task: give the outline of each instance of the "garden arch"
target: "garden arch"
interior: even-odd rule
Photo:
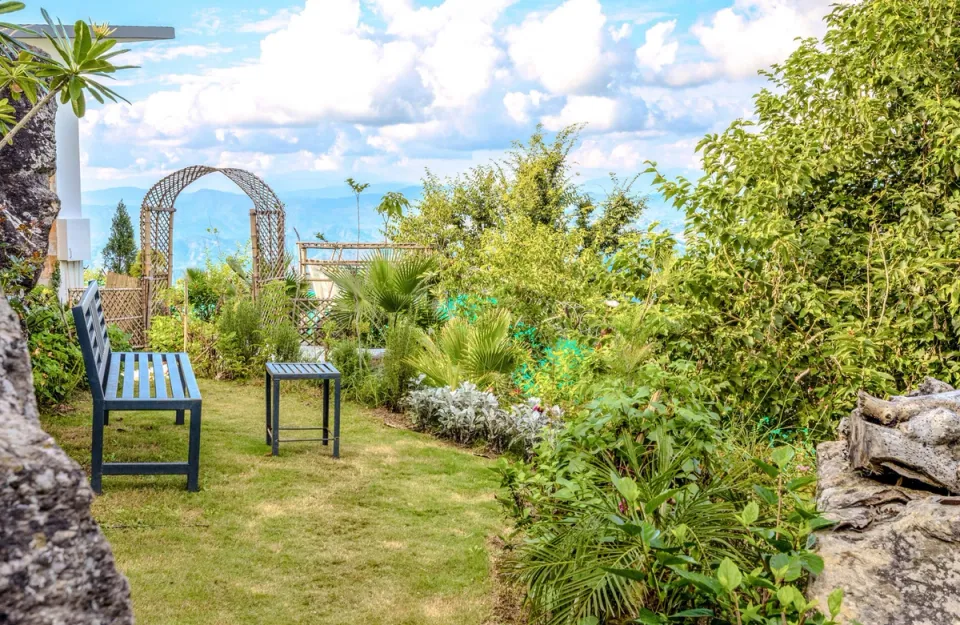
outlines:
[[[153,295],[154,287],[172,287],[173,242],[175,203],[181,192],[200,178],[215,172],[221,173],[235,183],[254,202],[249,214],[253,257],[251,283],[254,299],[258,298],[267,282],[284,278],[287,265],[284,236],[285,216],[283,204],[269,186],[259,177],[242,169],[201,166],[190,166],[168,175],[154,185],[145,196],[140,211],[141,256],[146,327],[150,325],[150,317],[156,312]]]

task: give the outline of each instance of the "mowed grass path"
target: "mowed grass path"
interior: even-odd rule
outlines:
[[[94,513],[113,546],[118,565],[130,580],[137,625],[344,624],[492,624],[493,594],[486,540],[502,530],[502,520],[493,494],[497,484],[491,462],[416,432],[390,428],[366,410],[350,404],[343,405],[341,459],[336,462],[319,442],[282,444],[280,457],[271,457],[263,437],[263,387],[201,380],[203,399],[200,493],[187,493],[181,476],[104,477],[102,494],[94,503]],[[185,461],[188,428],[174,425],[173,412],[155,413],[113,413],[105,438],[106,461]],[[71,413],[43,417],[43,425],[71,455],[89,470],[90,408],[88,396],[78,398]],[[319,425],[321,405],[319,389],[284,387],[281,399],[283,425]]]

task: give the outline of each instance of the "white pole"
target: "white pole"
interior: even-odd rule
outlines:
[[[61,203],[61,208],[58,218],[58,255],[61,275],[59,296],[62,301],[66,302],[69,288],[83,288],[83,263],[91,258],[90,221],[83,218],[82,205],[81,170],[79,121],[69,105],[60,105],[56,116],[57,162],[56,187]]]

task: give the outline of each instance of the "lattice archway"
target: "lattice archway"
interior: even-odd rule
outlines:
[[[150,316],[154,313],[153,294],[155,285],[172,286],[173,242],[175,203],[181,192],[200,178],[215,172],[221,173],[235,183],[253,202],[250,216],[253,263],[252,285],[254,298],[262,291],[265,283],[285,277],[287,263],[284,234],[285,226],[285,214],[282,202],[265,182],[254,174],[240,169],[191,166],[170,174],[155,184],[145,196],[140,211],[141,256],[143,267],[145,316],[148,328]]]

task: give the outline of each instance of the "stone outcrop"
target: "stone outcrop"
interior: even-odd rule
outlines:
[[[960,622],[960,499],[957,494],[956,464],[960,456],[960,416],[953,408],[960,410],[960,395],[943,383],[929,378],[917,391],[885,402],[862,394],[860,405],[840,427],[841,440],[822,443],[818,448],[818,507],[837,525],[818,533],[818,552],[826,564],[823,573],[812,583],[808,594],[824,605],[831,590],[841,587],[845,593],[842,617],[869,625],[936,625]]]
[[[133,623],[128,582],[116,569],[110,547],[90,513],[90,505],[94,497],[82,468],[63,452],[39,425],[29,360],[18,320],[4,298],[0,295],[0,622],[18,625],[124,625]]]
[[[34,285],[40,274],[48,249],[49,233],[60,209],[60,202],[49,181],[56,169],[55,119],[57,106],[55,98],[37,114],[16,136],[12,144],[0,146],[0,267],[8,267],[15,261],[31,263],[29,269],[23,276],[21,286],[28,289]],[[29,109],[30,105],[25,97],[18,102],[12,102],[19,120]],[[0,99],[8,96],[5,92],[0,91]]]

